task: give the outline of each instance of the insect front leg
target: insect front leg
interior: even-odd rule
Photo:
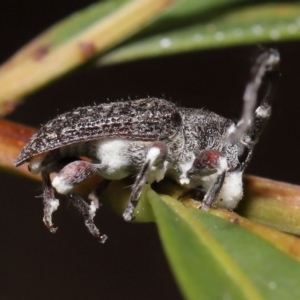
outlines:
[[[278,81],[280,76],[279,69],[280,58],[279,54],[276,50],[270,49],[273,51],[269,54],[271,56],[269,65],[266,69],[265,79],[266,83],[267,89],[266,93],[261,103],[254,112],[254,116],[247,134],[251,141],[256,141],[259,136],[263,130],[271,115],[272,106],[272,102],[276,92],[277,88]]]
[[[162,142],[157,141],[151,144],[148,149],[145,161],[140,171],[137,176],[132,188],[132,192],[129,201],[123,214],[124,219],[127,221],[132,221],[134,218],[134,210],[136,207],[140,198],[143,186],[147,182],[151,184],[152,182],[156,181],[158,182],[163,179],[165,174],[166,170],[165,164],[168,151],[166,145]]]
[[[80,212],[84,216],[85,224],[90,232],[103,244],[107,238],[105,234],[101,236],[99,231],[95,225],[93,221],[94,216],[96,211],[98,207],[94,201],[89,206],[82,197],[77,194],[73,192],[73,187],[78,184],[82,182],[94,174],[98,173],[105,169],[105,166],[101,164],[93,164],[89,162],[85,161],[74,161],[64,167],[52,181],[52,186],[56,189],[58,193],[66,195],[70,199],[73,204]]]
[[[215,203],[223,185],[227,169],[227,161],[223,154],[216,150],[208,149],[200,152],[196,158],[191,168],[187,173],[188,177],[193,180],[198,180],[203,182],[203,186],[206,191],[206,193],[202,202],[201,209],[207,210]]]
[[[240,140],[243,135],[248,133],[249,139],[247,142],[255,141],[261,133],[271,114],[271,104],[275,94],[280,73],[279,72],[280,56],[278,51],[274,49],[269,49],[262,53],[257,59],[251,71],[251,79],[247,85],[244,94],[244,103],[242,115],[235,131],[228,136],[228,141],[233,141]],[[253,112],[256,105],[258,95],[258,91],[262,84],[264,77],[266,80],[267,90],[266,94],[259,107],[255,111],[253,117]]]

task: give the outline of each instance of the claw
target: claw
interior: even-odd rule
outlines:
[[[95,211],[98,210],[93,201],[89,206],[79,195],[72,193],[71,192],[68,196],[70,200],[71,200],[73,204],[79,211],[83,216],[84,218],[85,224],[91,234],[101,243],[105,243],[107,236],[105,235],[100,235],[100,233],[98,229],[94,223],[93,219],[95,215]]]
[[[43,221],[44,223],[51,233],[55,233],[56,232],[58,228],[53,226],[52,219],[52,213],[57,210],[57,209],[59,205],[59,200],[57,199],[46,199],[45,197],[44,202],[44,214]]]

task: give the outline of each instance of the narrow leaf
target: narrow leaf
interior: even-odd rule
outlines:
[[[294,236],[284,233],[272,228],[265,226],[241,216],[234,212],[223,209],[211,209],[210,213],[228,221],[243,227],[264,239],[288,255],[300,261],[300,239]],[[113,181],[105,191],[100,196],[102,200],[113,208],[121,217],[130,196],[131,189],[128,187],[132,186],[132,180],[127,179],[120,181]],[[135,211],[136,222],[154,222],[155,220],[153,213],[146,196],[150,188],[147,184],[143,192],[138,206]],[[174,200],[179,202],[178,198],[185,190],[181,188],[177,185],[165,179],[162,184],[155,186],[156,191],[160,193],[160,197],[163,194],[172,196]],[[252,196],[251,192],[252,186],[248,179],[254,176],[246,176],[245,186],[247,191],[246,198],[241,202],[246,203],[246,206],[252,206]],[[187,198],[180,201],[186,206],[198,210],[200,202]],[[259,182],[267,181],[266,179],[253,177]],[[272,207],[271,199],[267,205]],[[272,211],[272,208],[267,208],[265,208]],[[282,184],[277,182],[277,186]],[[284,221],[288,224],[288,219]],[[257,218],[259,223],[260,218]],[[262,198],[260,201],[264,201]],[[276,224],[274,219],[274,225]]]
[[[236,211],[245,218],[253,220],[259,223],[264,224],[273,228],[290,233],[300,235],[300,186],[272,180],[259,177],[246,175],[244,178],[244,197],[240,203]],[[156,191],[161,194],[169,195],[176,199],[186,190],[171,182],[164,182],[164,184],[158,185]],[[199,204],[188,198],[183,200],[186,206],[197,207]],[[270,234],[266,233],[267,237]],[[233,215],[231,218],[235,218]]]
[[[251,219],[279,230],[295,234],[300,235],[300,187],[296,185],[280,182],[253,176],[245,176],[245,198],[241,203],[238,212],[247,218]]]
[[[295,40],[300,38],[300,3],[272,4],[262,4],[250,7],[244,7],[219,13],[209,18],[202,19],[198,19],[198,23],[191,26],[187,26],[158,34],[126,44],[108,53],[99,59],[98,65],[117,63],[133,60],[191,51],[261,43]]]
[[[242,217],[236,213],[229,211],[221,209],[211,209],[210,212],[212,214],[222,218],[238,225],[245,228],[259,236],[273,245],[278,249],[282,251],[288,255],[296,259],[300,262],[300,239],[292,235],[287,234],[277,230],[260,224],[254,221]]]
[[[154,192],[148,191],[148,197],[154,213],[159,232],[172,268],[185,296],[190,299],[298,299],[300,295],[300,265],[295,261],[250,232],[234,223],[223,220],[214,216],[208,212],[186,208],[177,201],[167,196],[158,197]]]
[[[228,297],[231,299],[262,299],[261,296],[246,276],[234,262],[218,242],[208,233],[206,229],[193,215],[189,210],[185,208],[177,201],[167,196],[160,198],[151,190],[148,194],[150,204],[152,205],[158,228],[168,257],[184,293],[190,299],[220,299]]]
[[[145,26],[149,21],[161,11],[175,2],[176,0],[130,0],[111,13],[112,8],[105,3],[101,8],[102,2],[98,7],[94,6],[94,10],[83,13],[83,17],[77,19],[78,23],[75,21],[64,21],[62,26],[56,27],[40,36],[4,65],[0,71],[0,113],[7,113],[6,102],[13,102],[60,76],[81,65],[98,54],[105,51],[119,43],[135,33]],[[79,30],[81,24],[85,25],[82,30]],[[125,1],[118,1],[117,2],[122,3]]]

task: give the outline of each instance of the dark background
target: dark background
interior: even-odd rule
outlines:
[[[41,184],[17,176],[1,173],[0,246],[0,299],[176,299],[182,299],[168,268],[154,224],[135,225],[126,223],[107,208],[102,209],[95,221],[109,237],[105,245],[98,245],[87,231],[79,214],[66,201],[62,201],[58,211],[54,214],[54,223],[60,227],[55,236],[48,232],[42,222],[42,200],[34,197],[41,194]],[[124,98],[134,99],[149,96],[163,97],[179,103],[183,106],[204,107],[230,118],[239,118],[241,109],[243,90],[248,79],[251,63],[257,52],[257,47],[248,47],[201,52],[90,70],[71,75],[57,82],[28,98],[8,119],[36,127],[60,113],[78,106]],[[274,45],[280,50],[282,61],[282,76],[275,103],[272,118],[257,147],[253,160],[248,168],[247,173],[298,184],[300,183],[298,174],[300,167],[299,144],[300,80],[299,82],[300,42]],[[48,1],[16,1],[0,0],[0,62],[3,62],[20,47],[56,21],[93,2],[85,0],[61,1],[56,0]]]

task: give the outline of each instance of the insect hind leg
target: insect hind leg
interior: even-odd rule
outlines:
[[[52,184],[58,193],[66,195],[72,191],[74,186],[79,184],[84,181],[88,178],[95,174],[100,173],[106,167],[101,164],[95,164],[85,161],[80,160],[78,161],[74,161],[64,167],[57,175],[53,180]]]
[[[95,164],[85,161],[80,160],[78,161],[74,161],[64,167],[57,175],[52,181],[52,185],[58,193],[66,195],[70,199],[73,204],[79,211],[83,215],[86,226],[92,235],[98,239],[103,244],[107,238],[104,234],[101,237],[99,230],[95,225],[93,220],[96,211],[98,207],[98,201],[92,201],[89,206],[84,199],[73,191],[74,186],[84,181],[91,176],[102,171],[106,167],[101,164]],[[103,186],[106,187],[108,182],[105,179],[105,183]],[[102,184],[100,184],[101,189],[102,188]],[[100,189],[98,187],[97,191]]]
[[[79,158],[72,157],[68,158],[64,158],[58,161],[55,161],[55,158],[57,158],[57,151],[52,153],[48,154],[45,160],[41,162],[41,166],[36,166],[41,169],[41,174],[43,186],[43,192],[44,214],[43,221],[48,229],[53,233],[57,232],[57,227],[54,227],[52,221],[52,215],[57,209],[59,205],[59,200],[55,198],[55,194],[53,186],[50,178],[50,174],[54,172],[60,172],[62,168]],[[28,167],[31,169],[31,166]],[[35,170],[31,170],[34,172]]]

